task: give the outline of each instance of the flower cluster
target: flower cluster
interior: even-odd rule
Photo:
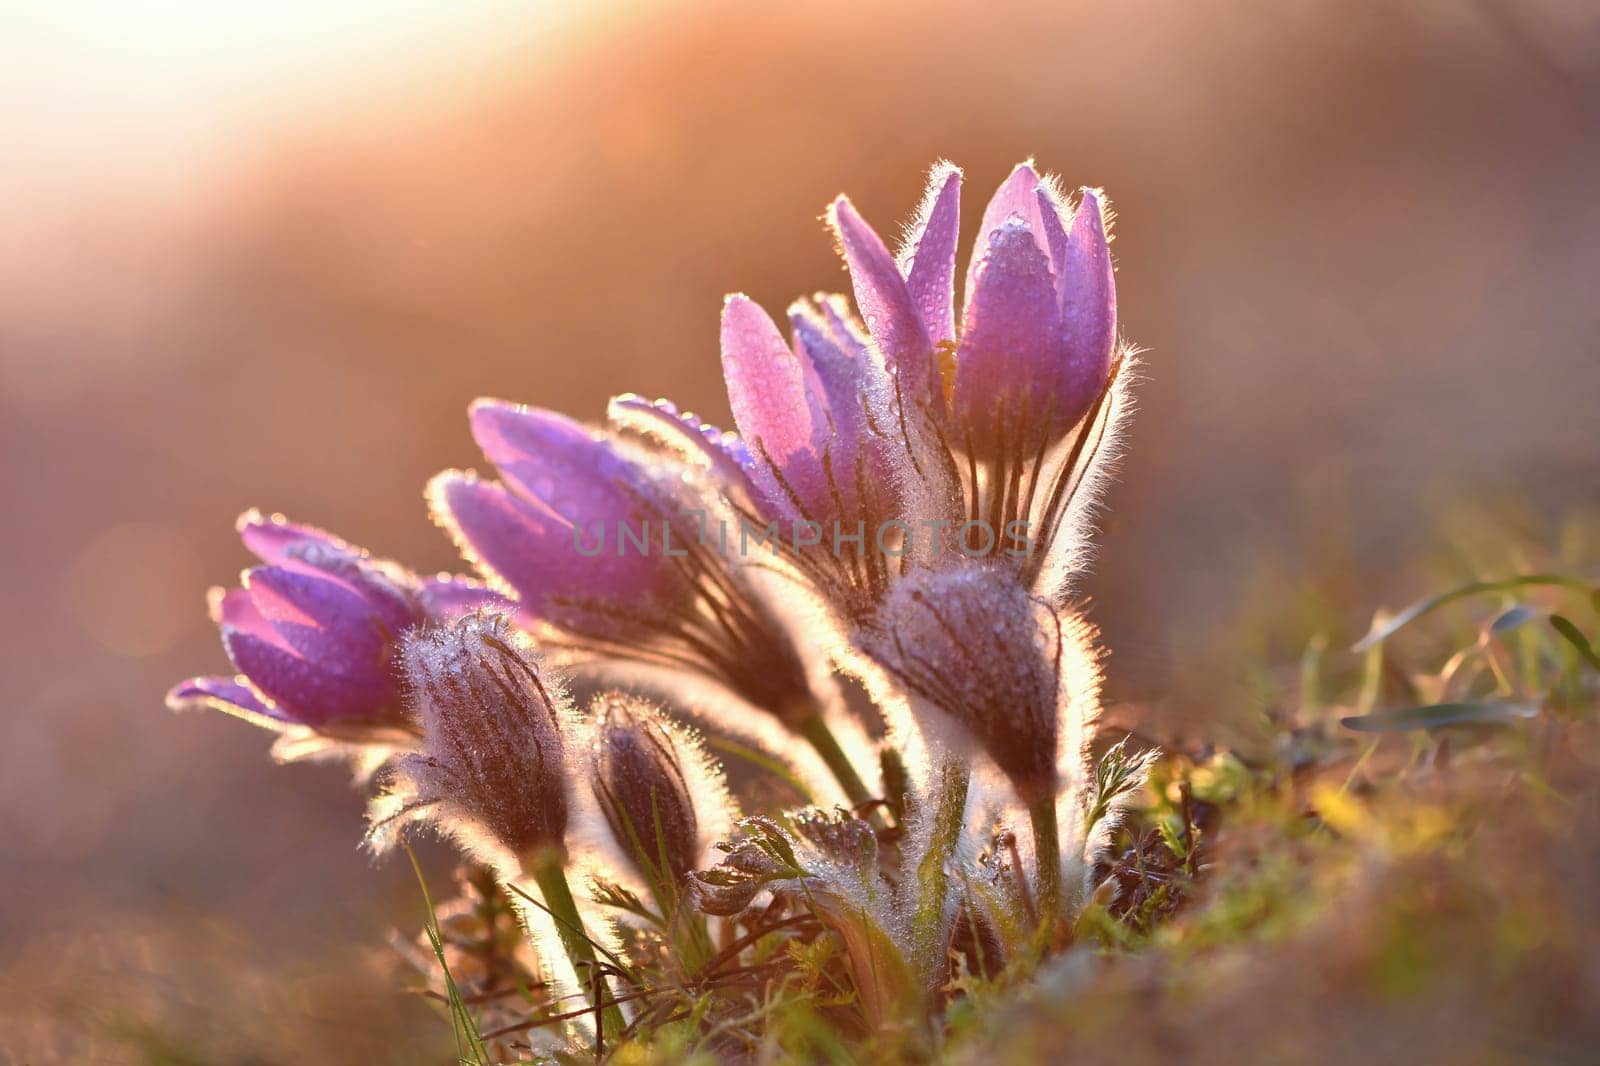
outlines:
[[[833,1004],[841,1026],[902,1026],[912,1042],[933,1040],[952,966],[988,969],[1055,941],[1084,899],[1096,833],[1119,803],[1096,783],[1129,778],[1091,765],[1100,673],[1093,631],[1071,597],[1086,558],[1088,524],[1128,402],[1129,351],[1119,343],[1106,204],[1097,189],[1071,195],[1024,163],[987,203],[957,302],[962,173],[940,163],[902,248],[894,253],[843,196],[826,210],[854,292],[801,299],[787,310],[788,335],[748,297],[731,295],[723,308],[720,355],[737,432],[722,432],[664,402],[620,395],[597,429],[552,412],[488,399],[472,404],[469,425],[495,476],[447,470],[427,485],[428,505],[478,576],[422,578],[315,529],[247,513],[239,532],[262,563],[211,605],[237,676],[196,678],[173,689],[171,705],[212,705],[286,733],[281,755],[345,753],[375,782],[372,842],[382,848],[402,826],[424,822],[453,837],[521,902],[554,987],[589,1004],[550,1015],[549,1024],[605,1042],[649,1032],[691,997],[696,1024],[737,1044],[753,977],[780,979],[785,957],[802,968],[831,937],[853,1005]],[[770,814],[743,820],[718,767],[687,717],[759,769],[747,790]],[[852,714],[847,684],[862,684],[878,713]],[[825,805],[774,811],[786,791]],[[1015,861],[997,874],[1000,840]],[[774,954],[769,937],[797,941]]]

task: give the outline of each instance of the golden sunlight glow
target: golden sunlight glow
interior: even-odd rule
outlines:
[[[512,57],[523,71],[549,57],[559,28],[578,8],[565,1],[520,4],[510,0],[461,0],[447,4],[416,0],[286,0],[276,3],[209,3],[202,0],[66,0],[59,4],[0,5],[0,129],[9,143],[28,147],[23,158],[67,164],[67,170],[103,178],[107,156],[125,169],[131,154],[141,162],[180,166],[259,136],[261,125],[358,110],[405,107],[422,98],[449,103],[485,81],[486,71],[503,69]]]
[[[421,53],[423,57],[455,51],[464,45],[483,44],[506,32],[541,20],[563,5],[516,3],[511,0],[461,0],[447,5],[420,0],[285,0],[272,4],[217,4],[196,0],[67,0],[63,3],[12,10],[3,16],[12,44],[30,43],[64,59],[77,55],[111,60],[112,70],[83,70],[91,79],[141,70],[152,80],[192,84],[207,77],[243,81],[271,71],[305,73],[308,67],[329,71],[343,65]]]

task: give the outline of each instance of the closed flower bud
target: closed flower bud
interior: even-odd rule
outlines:
[[[1063,630],[1053,611],[1029,595],[1002,565],[975,565],[945,572],[915,571],[896,586],[880,618],[880,626],[866,638],[869,651],[912,692],[959,725],[976,740],[1010,780],[1020,798],[1029,803],[1055,792]]]
[[[654,882],[684,883],[701,852],[699,823],[690,781],[691,763],[700,756],[692,738],[649,704],[614,692],[596,700],[593,793],[614,838],[644,875]]]
[[[421,751],[403,759],[399,770],[414,792],[411,807],[431,806],[435,821],[470,844],[490,843],[521,858],[562,850],[568,822],[568,776],[562,728],[568,715],[565,692],[541,676],[536,656],[504,616],[478,612],[448,627],[424,632],[407,641],[402,656],[412,706],[420,719],[423,733]]]

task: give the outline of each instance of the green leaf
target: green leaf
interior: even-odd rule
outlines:
[[[1600,671],[1600,656],[1596,653],[1588,639],[1573,622],[1561,615],[1551,615],[1550,622],[1553,628],[1572,645],[1592,668]]]
[[[1415,603],[1390,619],[1387,623],[1375,627],[1351,649],[1357,652],[1365,651],[1382,642],[1408,624],[1438,608],[1461,599],[1490,592],[1509,591],[1525,587],[1550,586],[1572,589],[1591,597],[1595,592],[1588,583],[1568,576],[1556,574],[1533,574],[1495,581],[1471,583]]]
[[[1369,733],[1401,732],[1416,729],[1433,729],[1448,726],[1470,724],[1491,724],[1502,725],[1537,716],[1539,709],[1536,705],[1502,702],[1467,702],[1434,704],[1342,718],[1341,725],[1354,731]]]

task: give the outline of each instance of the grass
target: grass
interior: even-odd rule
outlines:
[[[451,972],[437,918],[437,914],[427,882],[414,851],[407,844],[406,853],[416,874],[426,908],[424,932],[439,964],[439,971],[445,987],[450,1020],[455,1041],[457,1062],[471,1066],[489,1066],[493,1061],[480,1033],[477,1021],[465,1000]]]

